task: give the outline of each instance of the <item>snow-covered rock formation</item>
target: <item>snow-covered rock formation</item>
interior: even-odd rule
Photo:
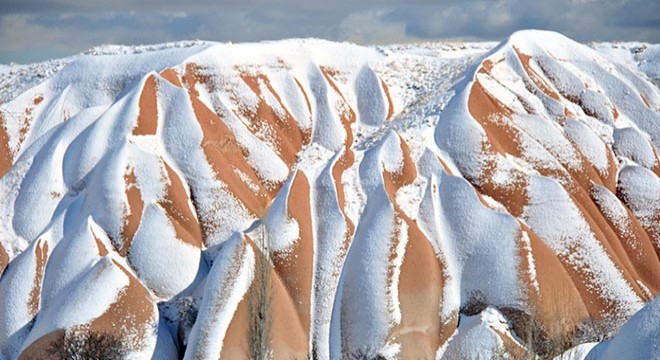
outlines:
[[[525,332],[524,323],[547,342],[569,338],[592,321],[624,322],[660,292],[660,91],[638,67],[618,50],[612,60],[600,46],[593,49],[551,32],[522,31],[498,44],[429,44],[414,46],[367,47],[316,40],[292,40],[254,44],[178,43],[152,47],[105,47],[68,59],[30,66],[0,67],[0,289],[0,358],[39,358],[53,355],[53,346],[76,336],[102,336],[119,344],[128,358],[234,359],[254,356],[254,339],[261,339],[275,359],[368,357],[403,358],[438,358],[471,352],[475,354],[525,353],[536,338]],[[592,350],[615,355],[619,339],[634,333],[635,324],[623,326],[620,336]],[[660,322],[656,305],[634,317],[639,324]],[[29,74],[40,69],[39,82]]]

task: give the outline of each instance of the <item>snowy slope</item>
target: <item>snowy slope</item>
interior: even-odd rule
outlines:
[[[660,355],[660,345],[657,340],[660,336],[660,300],[656,299],[644,307],[629,320],[611,340],[604,342],[596,346],[587,354],[586,359],[647,359],[658,358]]]
[[[46,357],[52,344],[79,334],[106,334],[127,349],[127,357],[243,358],[255,355],[248,339],[263,335],[275,358],[338,358],[382,355],[388,358],[453,357],[472,347],[475,357],[528,351],[514,314],[524,314],[538,322],[544,339],[570,336],[587,321],[623,322],[660,292],[660,156],[660,90],[653,85],[653,47],[641,63],[613,45],[584,46],[555,33],[529,31],[516,33],[501,43],[447,43],[369,47],[318,40],[293,40],[247,44],[188,42],[139,47],[102,46],[75,57],[34,65],[0,66],[0,358]],[[255,336],[255,299],[269,303],[268,330]],[[464,309],[477,299],[487,305],[481,313],[466,314]]]

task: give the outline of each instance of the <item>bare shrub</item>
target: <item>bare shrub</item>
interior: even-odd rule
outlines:
[[[587,342],[600,342],[610,339],[617,331],[625,319],[616,316],[599,319],[588,318],[576,324],[570,317],[572,311],[565,302],[561,295],[555,294],[554,302],[556,306],[551,309],[552,313],[546,313],[542,315],[542,311],[535,302],[530,303],[526,310],[513,307],[497,306],[497,308],[509,322],[511,328],[521,344],[525,346],[525,352],[515,354],[505,350],[493,355],[498,358],[533,359],[553,359],[571,348]],[[476,316],[489,306],[486,296],[478,290],[468,294],[468,300],[460,309],[461,314],[467,316]],[[545,319],[542,323],[541,319]]]
[[[188,338],[197,319],[199,309],[199,305],[197,299],[190,297],[184,297],[176,300],[177,310],[177,318],[179,322],[177,330],[177,339],[179,343],[179,357],[183,358],[188,342]]]
[[[53,357],[64,360],[108,360],[123,359],[127,356],[128,350],[126,344],[119,338],[106,332],[82,331],[74,331],[65,333],[65,336],[51,343],[47,351]]]
[[[541,323],[539,314],[537,309],[533,308],[531,313],[520,309],[504,307],[499,309],[509,321],[514,332],[522,341],[527,349],[527,358],[532,359],[540,358],[543,359],[551,359],[564,352],[577,344],[572,340],[575,329],[568,325],[564,314],[558,312],[551,315],[551,323],[545,325]]]
[[[511,307],[502,307],[498,309],[505,317],[508,321],[513,331],[526,347],[527,353],[526,358],[532,359],[536,358],[537,353],[544,353],[548,352],[548,346],[546,336],[541,325],[536,318],[526,311]]]
[[[271,309],[272,303],[271,293],[272,287],[270,253],[269,239],[262,228],[258,233],[254,240],[256,245],[255,262],[255,272],[252,286],[249,292],[248,301],[249,320],[248,341],[248,345],[251,359],[258,360],[263,360],[272,358],[271,338],[272,338],[272,313]]]
[[[503,307],[499,309],[509,321],[514,332],[522,341],[528,349],[528,359],[550,359],[555,358],[571,348],[587,342],[600,342],[610,339],[616,332],[624,319],[606,317],[601,319],[587,318],[576,324],[572,323],[567,317],[570,310],[565,306],[560,306],[554,309],[553,313],[546,316],[546,324],[540,323],[540,310],[534,304],[530,305],[531,313],[520,309]],[[562,300],[558,297],[556,301],[559,303]]]
[[[584,320],[578,324],[575,332],[572,337],[572,342],[576,345],[589,342],[600,342],[611,339],[617,332],[621,324],[617,320],[608,318],[598,319],[593,319],[589,318]]]
[[[386,360],[386,358],[380,354],[377,350],[370,348],[362,348],[355,351],[348,356],[349,360]]]
[[[477,315],[483,311],[488,305],[485,295],[481,291],[477,290],[469,293],[467,302],[460,308],[460,313],[467,316],[473,316]]]

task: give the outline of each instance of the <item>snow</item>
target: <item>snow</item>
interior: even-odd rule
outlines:
[[[50,255],[44,278],[41,298],[45,304],[49,304],[68,288],[74,287],[101,258],[94,238],[100,239],[108,248],[111,243],[103,231],[90,216],[86,221],[66,226],[66,230]],[[77,206],[75,204],[70,211],[75,212]]]
[[[158,296],[162,298],[170,298],[186,289],[195,279],[201,260],[201,253],[199,249],[178,239],[173,227],[160,206],[153,204],[149,204],[144,209],[140,225],[133,239],[130,252],[128,257],[140,280]]]
[[[529,201],[522,216],[525,221],[548,246],[557,254],[565,258],[568,263],[575,269],[580,271],[587,278],[592,289],[598,289],[601,296],[610,301],[619,314],[630,315],[642,306],[642,301],[634,292],[596,238],[589,225],[577,207],[570,199],[568,193],[555,181],[544,177],[536,176],[530,179],[531,181],[528,187]]]
[[[531,244],[528,232],[524,230],[521,230],[521,239],[522,247],[527,253],[525,261],[527,261],[527,267],[529,270],[530,276],[530,280],[534,289],[538,295],[540,292],[540,287],[538,282],[536,268],[532,251]]]
[[[114,264],[110,258],[106,257],[97,262],[94,267],[88,270],[81,279],[60,293],[58,297],[44,306],[30,334],[23,344],[23,350],[32,342],[49,333],[58,329],[65,329],[77,325],[85,324],[101,315],[109,305],[116,301],[120,291],[128,285],[128,277]]]
[[[345,196],[345,202],[343,211],[346,215],[354,224],[358,223],[365,207],[367,197],[360,182],[359,169],[361,163],[364,156],[364,152],[354,153],[355,159],[355,163],[343,173],[341,181]]]
[[[417,212],[421,204],[426,186],[426,180],[421,177],[417,177],[411,184],[403,186],[396,192],[395,201],[398,205],[401,211],[407,216],[412,219],[417,219]]]
[[[297,239],[300,225],[289,216],[288,202],[294,177],[305,175],[310,185],[313,238],[313,283],[310,340],[321,359],[339,357],[344,349],[373,348],[385,357],[396,358],[402,346],[388,336],[401,321],[398,287],[408,239],[406,216],[426,234],[443,269],[444,286],[439,318],[447,325],[473,293],[482,293],[490,305],[523,307],[528,292],[519,270],[524,262],[534,291],[540,291],[529,235],[522,222],[589,282],[589,288],[614,304],[616,311],[628,317],[643,305],[568,192],[570,175],[592,165],[603,178],[618,175],[617,192],[595,184],[588,191],[605,216],[620,229],[629,228],[628,208],[648,232],[657,234],[660,191],[657,174],[660,139],[660,90],[650,82],[660,80],[660,46],[639,43],[579,45],[560,35],[539,30],[515,33],[502,43],[431,43],[366,47],[307,38],[247,44],[223,44],[197,41],[133,47],[101,46],[74,57],[39,64],[0,66],[0,103],[14,166],[0,180],[0,238],[12,262],[0,279],[0,357],[12,358],[41,336],[55,330],[85,324],[102,314],[129,280],[114,262],[128,268],[148,290],[153,301],[171,305],[188,296],[201,306],[188,340],[186,358],[218,356],[231,319],[252,280],[255,253],[242,237],[251,231],[267,230],[272,251],[287,251]],[[168,68],[182,75],[189,64],[197,65],[208,79],[195,87],[200,99],[234,134],[250,167],[268,187],[270,201],[263,218],[250,212],[228,184],[218,179],[201,145],[205,138],[186,88],[178,88],[158,74]],[[510,332],[502,315],[492,306],[474,317],[461,316],[459,329],[439,353],[488,357],[501,348],[501,336]],[[270,87],[260,77],[257,84],[265,103],[279,116],[290,113],[301,131],[311,132],[313,140],[298,152],[291,168],[281,157],[272,127],[254,123],[242,113],[255,111],[259,98],[242,79],[241,74],[267,76]],[[516,130],[520,154],[496,154],[488,143],[491,135],[473,118],[467,102],[476,81],[513,112],[513,116],[489,119]],[[180,176],[190,206],[204,229],[202,250],[181,241],[159,202],[167,196],[164,161]],[[135,172],[143,210],[127,258],[120,257],[127,200],[124,175]],[[157,79],[158,125],[156,135],[133,136],[143,86],[150,75]],[[504,190],[515,180],[524,180],[527,197],[518,217],[495,197],[476,190],[487,180]],[[27,305],[36,270],[34,248],[47,242],[49,255],[40,296],[41,307],[31,332],[26,327],[34,317]],[[165,327],[163,314],[144,351],[160,357],[172,356],[177,347],[172,336],[177,320]],[[383,173],[401,174],[404,164],[402,141],[407,144],[418,174],[412,183],[389,195]],[[533,57],[528,66],[562,98],[557,100],[536,88],[514,48]],[[596,346],[594,354],[619,354],[631,330],[623,326],[620,339]],[[249,191],[261,189],[246,172],[232,168]],[[643,327],[653,311],[647,306],[627,327]],[[334,173],[351,151],[355,161],[336,180]],[[342,122],[352,109],[357,118],[348,135]],[[496,62],[489,74],[478,72],[486,59]],[[617,174],[610,174],[609,149],[613,149]],[[577,357],[589,350],[586,345],[571,352]],[[110,254],[100,256],[97,239]],[[326,77],[321,69],[332,71],[332,84]],[[214,264],[206,275],[206,260]],[[394,112],[388,120],[390,101]]]
[[[599,172],[604,177],[609,175],[608,173],[609,163],[605,145],[599,137],[584,124],[580,122],[572,120],[567,120],[564,126],[564,128],[569,139],[576,145],[578,149]]]
[[[360,121],[366,125],[377,127],[381,125],[386,119],[389,104],[382,89],[379,85],[380,80],[371,68],[364,66],[358,73],[356,81],[356,88],[355,92],[358,100],[357,107]]]
[[[66,58],[62,59],[56,59],[34,64],[22,65],[16,64],[0,65],[0,104],[4,104],[29,88],[33,87],[42,82],[47,80],[58,72],[68,63],[73,59],[71,58]],[[7,114],[3,112],[3,117]]]
[[[152,355],[152,359],[172,360],[178,359],[178,351],[177,346],[173,339],[162,318],[159,322],[157,339],[156,343],[155,348]]]
[[[268,213],[263,220],[264,229],[254,231],[265,231],[264,235],[258,234],[258,236],[267,236],[269,248],[261,251],[280,252],[285,252],[291,248],[299,237],[299,223],[294,219],[289,217],[288,203],[290,195],[291,187],[296,176],[304,176],[305,174],[300,170],[291,175],[271,204]]]
[[[312,141],[334,152],[338,151],[343,145],[346,138],[346,134],[334,110],[335,105],[338,100],[332,89],[325,83],[323,74],[317,69],[313,69],[308,76],[311,83],[310,88],[312,96],[315,100],[313,101],[315,105],[313,109],[315,116],[313,120],[314,125],[313,130]]]
[[[207,232],[205,242],[209,246],[218,244],[226,240],[236,231],[246,228],[254,219],[237,199],[226,190],[226,185],[216,179],[212,169],[199,145],[203,138],[202,130],[196,120],[187,92],[172,85],[159,86],[159,92],[162,96],[163,102],[170,105],[163,108],[162,139],[166,152],[172,160],[171,164],[177,164],[181,173],[196,196],[198,216],[202,222],[206,221],[212,225],[205,228]],[[166,80],[160,83],[167,84]]]
[[[585,343],[576,346],[555,357],[554,360],[584,360],[590,352],[598,343]]]
[[[341,343],[341,347],[330,348],[330,357],[334,358],[346,353],[341,349],[348,349],[349,354],[362,349],[380,349],[385,343],[389,328],[400,322],[400,313],[397,294],[397,270],[401,265],[404,251],[400,251],[402,242],[405,249],[406,229],[396,220],[394,206],[390,203],[384,184],[383,171],[389,166],[396,168],[396,160],[389,164],[384,161],[388,158],[402,159],[398,136],[391,134],[378,146],[367,151],[360,167],[362,186],[367,196],[366,206],[358,224],[341,273],[332,319],[334,332],[330,333],[331,343]],[[341,333],[337,332],[338,327],[341,322]],[[390,277],[390,269],[396,269]],[[373,224],[382,224],[382,226],[373,226]],[[367,313],[362,309],[371,309]],[[392,259],[387,262],[382,259]]]
[[[434,174],[431,175],[419,210],[418,221],[420,228],[430,240],[437,257],[440,259],[445,267],[446,281],[443,291],[441,309],[439,315],[443,323],[446,323],[461,305],[461,286],[460,269],[457,258],[453,250],[449,246],[453,245],[447,239],[450,228],[447,220],[440,212],[439,204],[436,200],[438,188],[438,177]]]
[[[457,94],[447,105],[436,128],[435,140],[439,148],[451,158],[465,177],[477,185],[487,182],[503,189],[511,189],[513,182],[522,177],[526,184],[527,198],[523,204],[522,220],[558,255],[566,258],[570,265],[589,279],[587,287],[609,300],[620,314],[630,315],[643,304],[612,261],[579,208],[566,190],[576,185],[569,174],[586,170],[577,153],[583,155],[603,177],[610,175],[607,147],[612,146],[618,156],[638,159],[651,168],[653,147],[657,147],[658,113],[652,112],[641,100],[657,96],[658,91],[647,86],[637,71],[624,71],[619,64],[610,62],[601,54],[555,33],[539,31],[521,31],[512,35],[499,46],[489,52],[466,72],[466,79],[455,86]],[[482,150],[492,143],[468,109],[468,96],[476,82],[512,112],[510,117],[489,119],[500,124],[509,124],[520,132],[513,137],[521,153],[492,154],[490,173],[485,172],[487,153]],[[620,186],[638,209],[638,218],[646,219],[645,225],[652,228],[652,213],[657,213],[654,197],[656,177],[648,170],[642,175],[627,174],[627,167],[620,170]],[[558,101],[544,94],[538,95],[521,87],[521,81],[531,76],[521,64],[519,54],[534,55],[529,65],[551,88],[555,87],[560,95]],[[638,140],[622,140],[620,128],[629,128],[639,132]],[[479,67],[488,60],[492,67]],[[562,114],[564,107],[573,115]],[[489,135],[500,139],[506,136]]]
[[[658,86],[660,83],[660,65],[658,61],[660,58],[660,45],[656,44],[633,42],[611,43],[606,42],[604,43],[597,43],[590,45],[598,51],[606,55],[610,60],[615,61],[624,65],[628,68],[643,73],[653,82]]]
[[[525,162],[529,163],[538,167],[545,167],[555,169],[561,169],[562,164],[566,164],[567,169],[576,170],[584,170],[583,165],[570,142],[553,123],[539,117],[533,117],[521,116],[520,118],[516,117],[516,123],[522,131],[520,142],[524,152],[522,158]],[[530,165],[522,167],[529,171]]]
[[[479,292],[483,294],[489,303],[496,305],[512,305],[521,301],[522,296],[516,272],[519,262],[517,245],[520,231],[518,223],[512,216],[495,211],[483,205],[478,198],[476,192],[465,179],[450,175],[441,170],[432,175],[437,179],[428,188],[418,216],[425,229],[432,229],[437,226],[437,233],[430,236],[446,257],[447,269],[450,279],[447,288],[458,292],[446,297],[453,306],[443,307],[443,311],[457,310],[458,300],[465,303],[472,293]]]
[[[612,193],[605,187],[598,185],[594,185],[592,192],[592,196],[605,216],[616,225],[617,228],[623,230],[628,228],[631,224],[627,210],[624,204]]]
[[[614,133],[614,151],[618,156],[625,157],[635,162],[640,165],[650,169],[658,163],[653,147],[650,141],[646,138],[645,134],[633,127],[624,127],[626,128],[617,129]]]
[[[222,344],[234,312],[248,290],[254,275],[255,254],[242,237],[237,236],[228,241],[216,256],[214,263],[207,278],[207,284],[199,310],[198,317],[199,321],[196,321],[189,338],[188,346],[184,359],[203,358],[213,358],[220,354]]]
[[[660,357],[660,344],[657,340],[660,336],[660,298],[656,298],[634,315],[622,326],[617,334],[611,339],[595,346],[588,354],[586,359],[602,359],[606,360],[613,359],[621,360],[632,359],[651,359]]]
[[[488,307],[480,313],[474,316],[467,316],[461,315],[460,324],[456,332],[449,341],[441,358],[455,359],[453,358],[474,359],[482,359],[503,358],[503,341],[500,334],[507,334],[511,331],[505,318],[498,310],[492,307]]]
[[[629,165],[620,170],[619,176],[619,190],[623,199],[635,216],[639,219],[641,224],[653,234],[660,234],[660,223],[656,220],[660,211],[660,179],[654,173],[647,169],[639,166]],[[654,239],[657,245],[659,240]]]
[[[17,357],[21,346],[30,332],[28,326],[34,316],[33,311],[39,310],[39,303],[36,309],[31,309],[29,299],[35,285],[40,286],[41,282],[37,272],[37,258],[36,251],[45,245],[52,249],[48,234],[33,242],[30,247],[16,258],[0,279],[0,293],[4,295],[0,299],[0,353],[9,358]]]

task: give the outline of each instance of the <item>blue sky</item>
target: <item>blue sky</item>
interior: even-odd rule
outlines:
[[[478,40],[500,40],[516,30],[530,28],[556,30],[579,41],[630,40],[660,43],[660,0],[654,0],[438,0],[434,1],[420,0],[399,1],[391,0],[219,0],[160,0],[133,1],[129,0],[0,0],[0,63],[16,62],[24,63],[71,55],[100,44],[146,44],[191,39],[240,42],[267,40],[295,37],[314,37],[365,44],[374,44],[449,39]]]

